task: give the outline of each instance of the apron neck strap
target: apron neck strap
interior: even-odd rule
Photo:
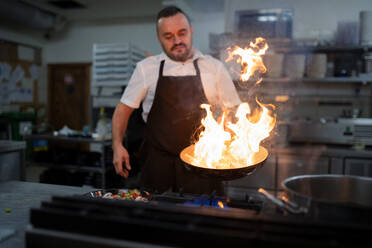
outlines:
[[[159,73],[159,78],[161,76],[162,78],[163,74],[163,71],[165,60],[162,60],[160,64]]]
[[[197,76],[200,76],[200,70],[197,62],[198,60],[198,58],[193,61],[193,62],[195,70],[196,70]]]
[[[200,76],[200,70],[197,62],[198,60],[198,58],[193,61],[193,62],[197,77],[198,76]],[[163,72],[165,61],[166,60],[162,60],[160,64],[159,72],[159,76],[163,76]]]

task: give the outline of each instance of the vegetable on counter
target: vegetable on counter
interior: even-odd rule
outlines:
[[[139,201],[148,201],[148,200],[145,195],[143,197],[140,191],[136,189],[130,190],[125,189],[123,190],[119,190],[117,194],[110,193],[110,192],[103,195],[103,198],[114,199],[121,199]],[[148,194],[146,191],[145,194]]]

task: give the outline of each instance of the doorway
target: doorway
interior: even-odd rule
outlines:
[[[74,130],[82,130],[84,125],[89,125],[90,115],[89,116],[90,96],[90,77],[91,63],[75,63],[71,64],[48,64],[48,115],[49,123],[53,128],[55,130],[60,130],[65,125]]]

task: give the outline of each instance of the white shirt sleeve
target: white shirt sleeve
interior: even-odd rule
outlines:
[[[240,104],[242,102],[241,101],[238,94],[234,84],[229,73],[225,67],[222,62],[218,61],[217,66],[216,84],[217,94],[218,100],[221,106],[229,108]]]
[[[137,65],[123,94],[120,101],[124,104],[128,105],[128,106],[133,108],[137,108],[141,105],[140,104],[145,97],[147,93],[147,88],[145,83],[146,81],[145,75],[143,72],[141,64],[138,63]]]

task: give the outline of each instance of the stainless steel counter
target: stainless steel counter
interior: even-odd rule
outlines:
[[[26,148],[26,142],[22,141],[18,141],[4,140],[0,140],[0,153],[11,152],[21,150]]]
[[[22,141],[0,140],[0,182],[4,181],[15,180],[25,180],[25,154],[26,142]]]
[[[32,229],[29,225],[30,211],[31,208],[39,208],[42,201],[50,200],[52,196],[65,196],[80,195],[92,191],[92,188],[88,187],[79,187],[56,185],[16,181],[10,181],[6,182],[0,183],[0,248],[21,248],[26,247],[25,236],[25,229]],[[159,248],[159,246],[154,245],[122,240],[120,242],[113,239],[110,242],[114,245],[111,247],[123,247],[146,248]],[[97,247],[102,242],[102,238],[97,237],[93,240],[97,243]]]
[[[29,213],[31,208],[40,206],[41,201],[50,199],[52,195],[67,195],[82,194],[91,191],[91,188],[87,188],[67,186],[56,185],[36,183],[16,181],[1,182],[0,184],[0,247],[5,248],[12,248],[25,247],[25,230],[29,222]]]

